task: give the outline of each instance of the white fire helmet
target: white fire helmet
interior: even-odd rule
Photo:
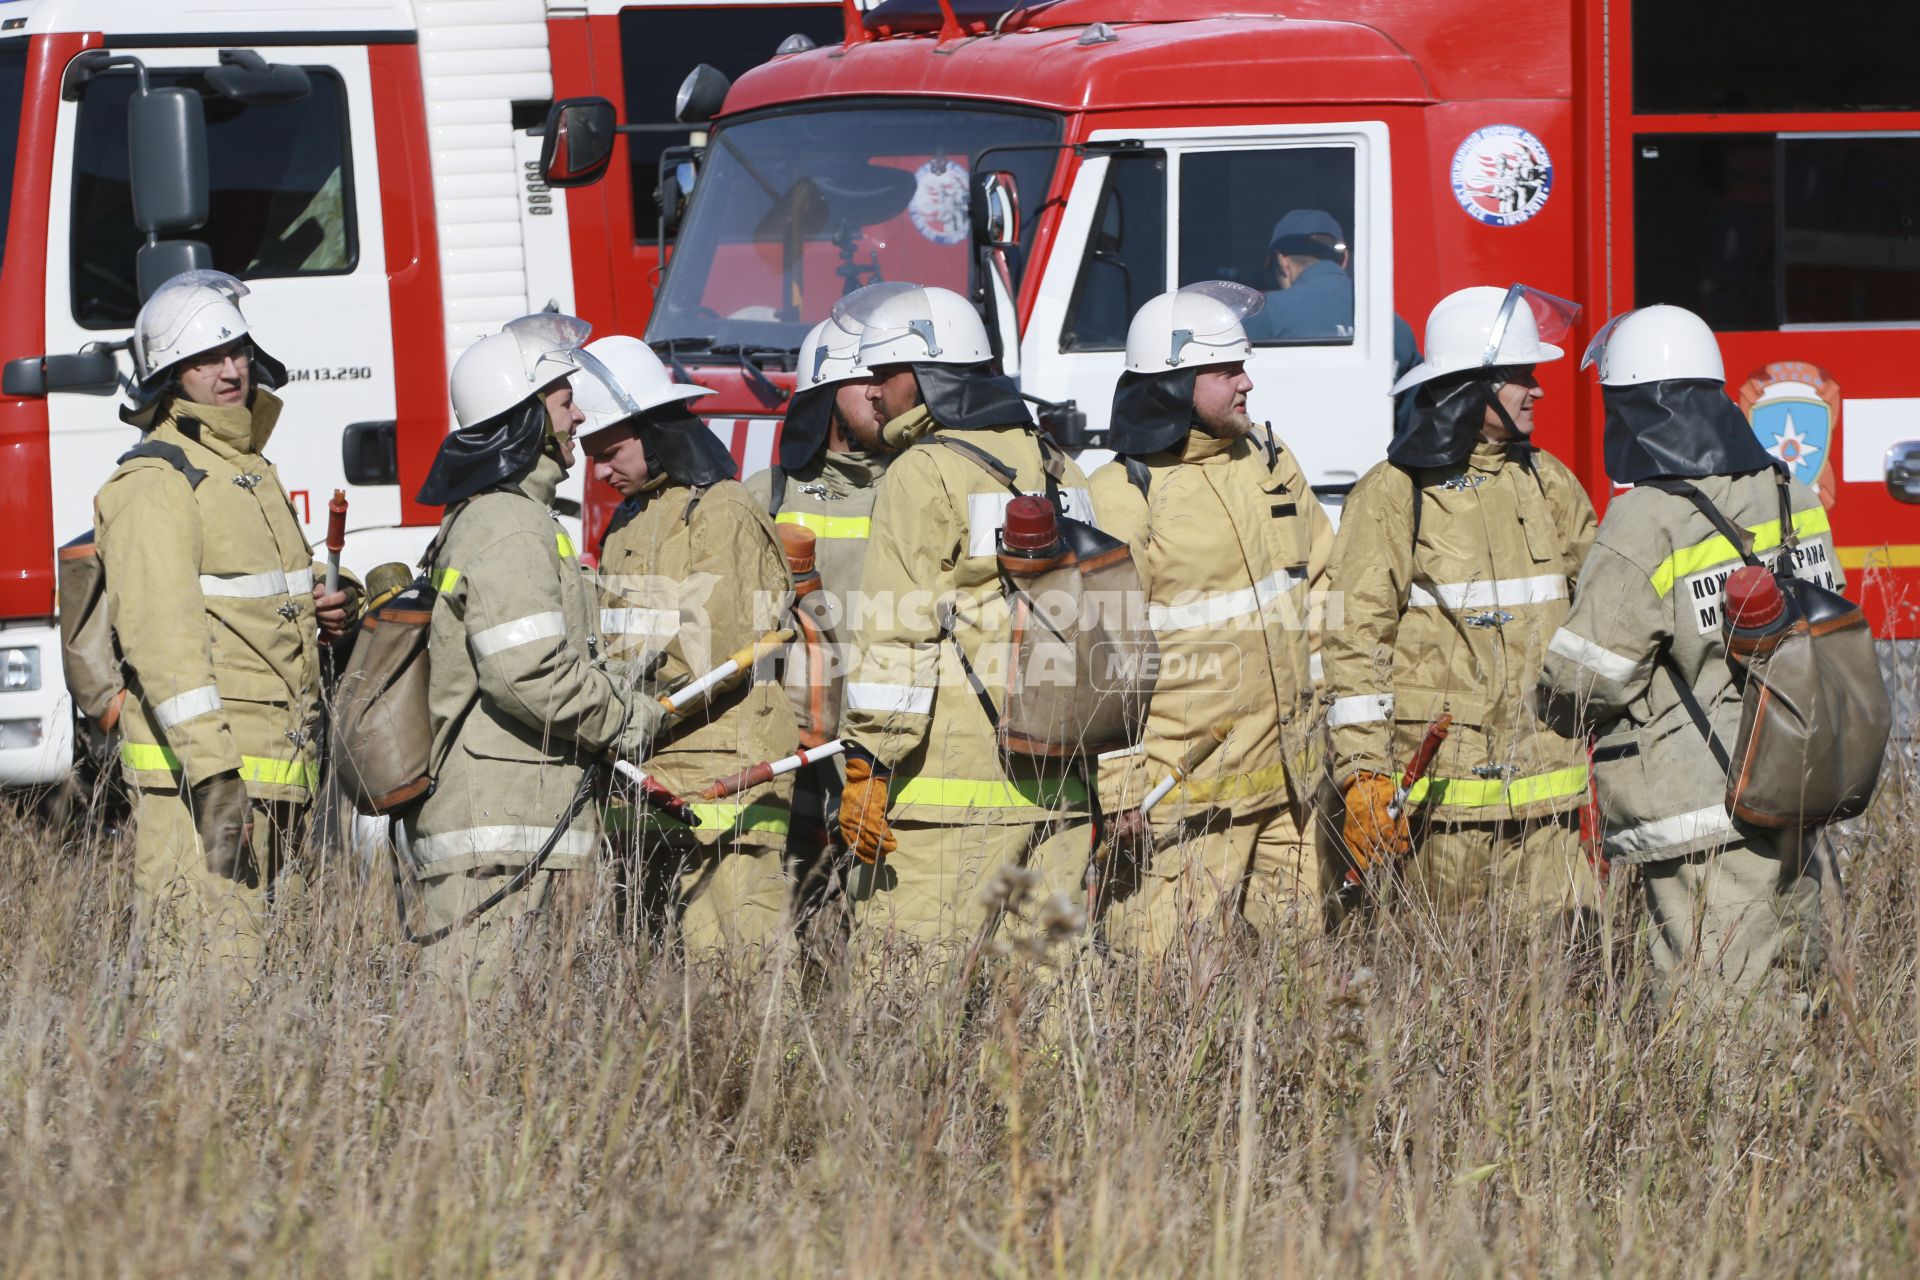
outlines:
[[[1138,310],[1128,328],[1124,365],[1131,374],[1165,373],[1176,368],[1194,368],[1243,362],[1253,355],[1253,348],[1243,321],[1263,309],[1266,297],[1260,291],[1238,283],[1216,280],[1190,284],[1152,298]]]
[[[459,357],[451,373],[451,396],[457,424],[463,428],[497,417],[584,367],[579,354],[592,326],[577,317],[544,311],[508,322],[501,333],[481,339]]]
[[[1596,334],[1584,353],[1581,368],[1595,364],[1601,385],[1622,386],[1677,379],[1725,381],[1723,356],[1711,328],[1697,315],[1681,307],[1662,304],[1633,310],[1614,317]]]
[[[613,335],[593,342],[584,351],[583,375],[573,381],[575,405],[586,419],[578,431],[584,443],[585,436],[620,424],[648,410],[713,394],[713,389],[675,381],[667,367],[644,341],[628,335]]]
[[[799,346],[796,367],[796,393],[811,389],[869,377],[871,371],[861,361],[861,331],[850,316],[843,316],[837,312],[813,327]]]
[[[182,361],[250,335],[250,327],[236,303],[251,292],[240,279],[219,270],[199,269],[180,273],[163,282],[142,306],[135,321],[131,344],[137,377],[143,390],[155,387]],[[257,372],[255,380],[263,385],[276,385],[277,375],[261,378]],[[267,364],[277,370],[278,364],[269,358]]]
[[[944,288],[919,286],[903,282],[881,282],[856,291],[837,302],[832,318],[841,328],[861,334],[857,360],[869,370],[888,365],[913,364],[975,365],[994,359],[985,325],[975,308],[958,294]]]
[[[1460,290],[1442,299],[1429,316],[1426,330],[1425,359],[1393,384],[1390,394],[1396,394],[1434,379],[1479,368],[1507,366],[1530,366],[1557,360],[1566,353],[1556,343],[1566,339],[1582,309],[1578,304],[1519,283],[1504,290],[1494,286],[1478,286]]]

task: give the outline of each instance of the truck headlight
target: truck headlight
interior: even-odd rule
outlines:
[[[41,686],[41,670],[40,649],[36,646],[7,647],[0,657],[0,688],[7,692],[22,692],[37,691]]]

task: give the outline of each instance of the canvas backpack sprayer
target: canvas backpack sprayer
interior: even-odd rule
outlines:
[[[934,436],[927,443],[950,447],[986,470],[1015,495],[996,540],[999,575],[1011,612],[1005,707],[997,711],[963,652],[959,655],[975,695],[995,727],[1000,746],[1007,754],[1053,760],[1079,759],[1136,744],[1143,734],[1159,649],[1147,624],[1144,590],[1128,546],[1090,524],[1064,515],[1056,478],[1061,462],[1057,448],[1040,436],[1049,492],[1046,497],[1022,492],[1010,468],[980,448],[949,436]]]
[[[1726,809],[1738,820],[1771,829],[1813,827],[1864,813],[1875,791],[1892,725],[1892,702],[1879,671],[1872,633],[1861,608],[1841,595],[1791,574],[1795,548],[1788,486],[1784,473],[1776,473],[1783,544],[1771,567],[1753,553],[1750,539],[1697,489],[1681,481],[1652,481],[1652,486],[1689,499],[1740,553],[1745,565],[1727,578],[1722,626],[1728,661],[1743,697],[1740,727],[1730,750],[1714,734],[1704,709],[1667,654],[1662,658],[1686,708],[1727,777]]]

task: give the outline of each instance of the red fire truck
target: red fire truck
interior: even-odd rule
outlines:
[[[1352,323],[1315,339],[1257,342],[1253,411],[1274,421],[1324,494],[1337,496],[1384,453],[1395,312],[1418,324],[1439,297],[1466,284],[1525,281],[1585,303],[1581,339],[1610,314],[1658,300],[1693,307],[1721,333],[1730,385],[1763,443],[1828,498],[1842,562],[1883,637],[1920,635],[1920,520],[1889,491],[1888,451],[1920,433],[1920,82],[1905,67],[1920,30],[1913,7],[1847,2],[1817,18],[1775,0],[1677,5],[1665,0],[1578,0],[1567,6],[1420,0],[1314,0],[1224,5],[1215,0],[1060,0],[1007,9],[1004,0],[886,0],[863,12],[848,4],[840,42],[775,58],[733,83],[698,159],[698,180],[645,336],[718,394],[701,405],[750,468],[765,463],[797,339],[847,290],[884,277],[965,290],[986,312],[1005,363],[1074,443],[1098,445],[1132,310],[1161,289],[1215,277],[1275,288],[1267,245],[1276,220],[1291,209],[1320,209],[1345,229],[1354,288]],[[1567,360],[1544,370],[1541,442],[1572,464],[1604,504],[1598,389]],[[695,76],[682,100],[714,96]]]

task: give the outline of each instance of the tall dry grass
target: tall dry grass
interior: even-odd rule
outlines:
[[[620,944],[592,913],[557,943],[544,980],[472,1018],[426,997],[392,924],[390,894],[337,864],[315,868],[311,910],[281,922],[261,989],[234,1008],[193,998],[155,1009],[129,997],[127,851],[93,836],[56,840],[35,819],[7,817],[0,842],[0,1267],[15,1275],[558,1275],[1913,1275],[1920,1175],[1916,1074],[1920,800],[1907,771],[1871,823],[1839,840],[1848,875],[1825,1015],[1799,1033],[1667,1018],[1652,1007],[1618,876],[1610,963],[1587,963],[1477,917],[1443,922],[1400,916],[1306,952],[1276,944],[1204,946],[1160,973],[1082,960],[1056,972],[1014,956],[994,962],[978,1000],[901,985],[797,997],[791,977],[689,975]]]

